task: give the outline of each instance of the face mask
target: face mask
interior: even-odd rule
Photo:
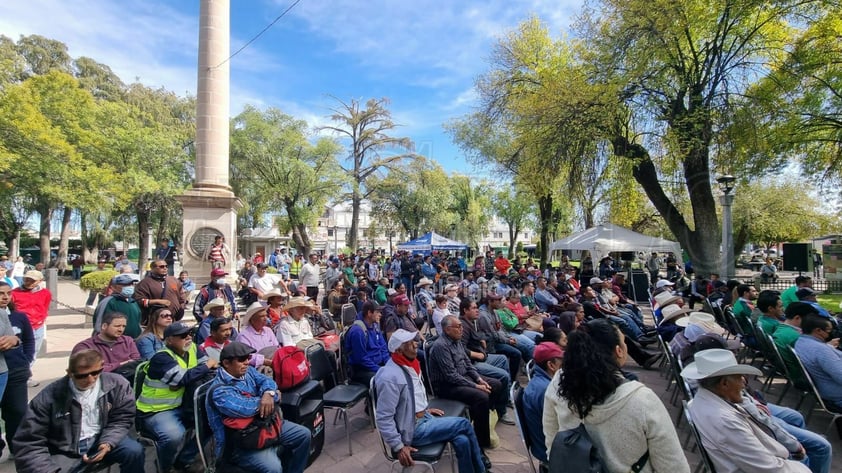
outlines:
[[[215,280],[215,284],[220,287],[225,285],[226,284],[226,280],[223,278],[224,279],[219,279]]]
[[[568,280],[572,278],[572,275],[568,274],[565,274],[565,280]]]
[[[128,298],[132,297],[135,291],[135,290],[134,286],[123,286],[121,290],[121,294],[126,297]]]

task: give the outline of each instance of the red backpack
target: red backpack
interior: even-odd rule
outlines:
[[[272,362],[272,366],[274,373],[274,378],[279,390],[283,391],[298,386],[309,378],[310,370],[310,365],[303,350],[295,346],[285,346],[278,349],[275,353]]]

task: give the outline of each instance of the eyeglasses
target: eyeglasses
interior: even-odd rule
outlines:
[[[181,339],[185,339],[191,336],[191,335],[189,332],[187,333],[176,335],[175,336]]]
[[[72,376],[76,379],[84,379],[90,377],[90,376],[95,377],[99,376],[103,371],[102,367],[101,369],[94,371],[86,373],[74,373]]]
[[[154,268],[159,268],[157,269],[166,268],[168,267],[165,263],[165,265],[154,265]]]
[[[173,318],[173,314],[171,313],[161,313],[160,315],[159,313],[159,318]]]

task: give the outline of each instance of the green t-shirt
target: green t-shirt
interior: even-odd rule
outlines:
[[[375,291],[374,296],[375,301],[379,304],[383,306],[386,302],[387,298],[387,290],[385,286],[379,285]]]
[[[798,288],[797,286],[793,285],[782,292],[780,297],[782,302],[783,308],[786,309],[789,304],[794,302],[798,302],[798,299],[795,294]]]
[[[773,318],[763,315],[758,318],[758,323],[765,334],[770,334],[770,335],[774,333],[778,325],[782,324],[780,321]]]
[[[793,378],[797,386],[806,386],[807,382],[801,375],[801,369],[790,350],[795,344],[801,333],[798,329],[785,323],[781,323],[777,327],[775,331],[772,335],[774,341],[791,377]]]
[[[753,333],[751,325],[751,313],[752,311],[746,303],[743,300],[739,299],[733,304],[733,313],[742,330],[747,334]]]

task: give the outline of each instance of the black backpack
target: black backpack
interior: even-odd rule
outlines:
[[[584,424],[580,423],[576,428],[558,432],[554,438],[550,452],[548,469],[549,473],[609,473],[597,448],[593,443]],[[636,463],[632,465],[631,472],[639,473],[650,457],[648,449]]]

